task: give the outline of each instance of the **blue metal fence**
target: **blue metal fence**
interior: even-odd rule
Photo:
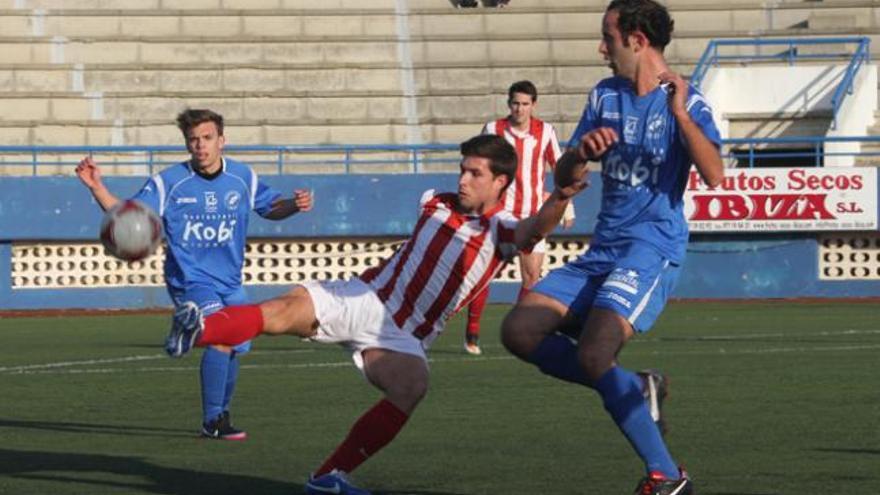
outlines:
[[[314,173],[314,166],[336,167],[341,173],[383,173],[379,166],[396,165],[401,172],[413,173],[454,171],[459,160],[457,143],[413,145],[353,145],[276,146],[270,145],[226,146],[226,153],[243,159],[265,172],[270,171],[277,174],[296,174],[298,169],[312,168],[307,172]],[[186,148],[179,146],[0,146],[0,167],[24,166],[28,173],[21,171],[15,175],[48,175],[40,171],[52,167],[52,174],[72,175],[74,166],[82,156],[107,154],[127,156],[112,162],[114,166],[129,166],[124,175],[151,175],[165,167],[187,158]],[[806,136],[800,137],[724,139],[722,157],[728,161],[735,161],[741,166],[755,167],[768,160],[789,159],[797,162],[797,166],[822,166],[826,157],[851,156],[857,158],[874,158],[880,163],[880,151],[844,152],[828,152],[824,145],[831,143],[880,143],[879,136],[854,136],[844,137]],[[59,167],[67,170],[59,173]]]
[[[725,39],[711,40],[698,61],[690,80],[696,87],[700,87],[708,71],[723,62],[755,62],[759,61],[786,62],[791,65],[800,60],[848,60],[844,75],[836,88],[832,97],[832,127],[836,128],[837,114],[845,97],[852,93],[854,78],[861,66],[870,60],[870,39],[866,37],[834,37],[830,38],[789,38],[769,39],[763,38],[741,39]],[[855,45],[854,49],[816,53],[804,53],[799,50],[800,46],[841,45],[845,47]],[[728,47],[754,47],[755,53],[744,54],[740,53],[728,54],[718,53]],[[769,54],[760,52],[765,47],[780,47],[781,51]]]

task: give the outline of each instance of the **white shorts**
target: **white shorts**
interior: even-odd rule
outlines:
[[[311,296],[319,326],[316,334],[311,340],[322,343],[332,343],[339,344],[351,350],[355,365],[363,372],[363,351],[372,348],[380,348],[418,356],[427,362],[427,358],[421,341],[412,335],[399,329],[374,291],[360,279],[355,278],[347,281],[306,282],[303,286]]]

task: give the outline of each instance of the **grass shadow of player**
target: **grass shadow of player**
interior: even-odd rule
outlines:
[[[0,419],[0,428],[6,428],[29,429],[69,433],[105,434],[126,436],[187,437],[194,437],[194,432],[189,430],[168,428],[124,425],[93,424],[89,423],[24,420]]]

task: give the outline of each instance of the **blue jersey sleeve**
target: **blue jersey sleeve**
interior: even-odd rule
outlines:
[[[702,95],[691,87],[691,89],[686,106],[689,114],[694,121],[700,128],[706,137],[717,147],[721,148],[721,136],[714,122],[712,109]]]
[[[582,115],[576,128],[567,144],[569,147],[573,147],[585,134],[599,126],[599,118],[598,120],[599,110],[597,109],[598,101],[598,88],[594,88],[591,92],[587,103],[583,111]]]
[[[147,181],[137,193],[131,198],[142,202],[148,206],[161,216],[163,215],[162,200],[164,197],[164,191],[159,180],[154,176],[147,180]]]
[[[254,184],[252,206],[253,210],[262,216],[269,212],[272,208],[272,204],[281,197],[281,192],[267,185],[258,179],[257,175],[254,171],[253,173]]]

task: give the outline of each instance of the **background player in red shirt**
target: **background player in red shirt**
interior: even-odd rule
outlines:
[[[508,90],[508,105],[510,112],[508,116],[487,123],[481,133],[502,136],[515,148],[518,160],[515,178],[502,198],[505,209],[519,220],[537,213],[549,193],[545,191],[544,180],[547,169],[553,168],[562,154],[556,132],[552,125],[534,117],[538,97],[537,88],[531,81],[525,80],[513,83]],[[524,253],[520,255],[521,290],[518,298],[522,298],[540,278],[547,243],[541,240],[530,253]],[[480,319],[490,293],[488,289],[478,295],[469,305],[464,347],[468,353],[478,355],[482,353],[479,343]],[[573,207],[570,202],[563,217],[563,228],[570,228],[575,219]]]

